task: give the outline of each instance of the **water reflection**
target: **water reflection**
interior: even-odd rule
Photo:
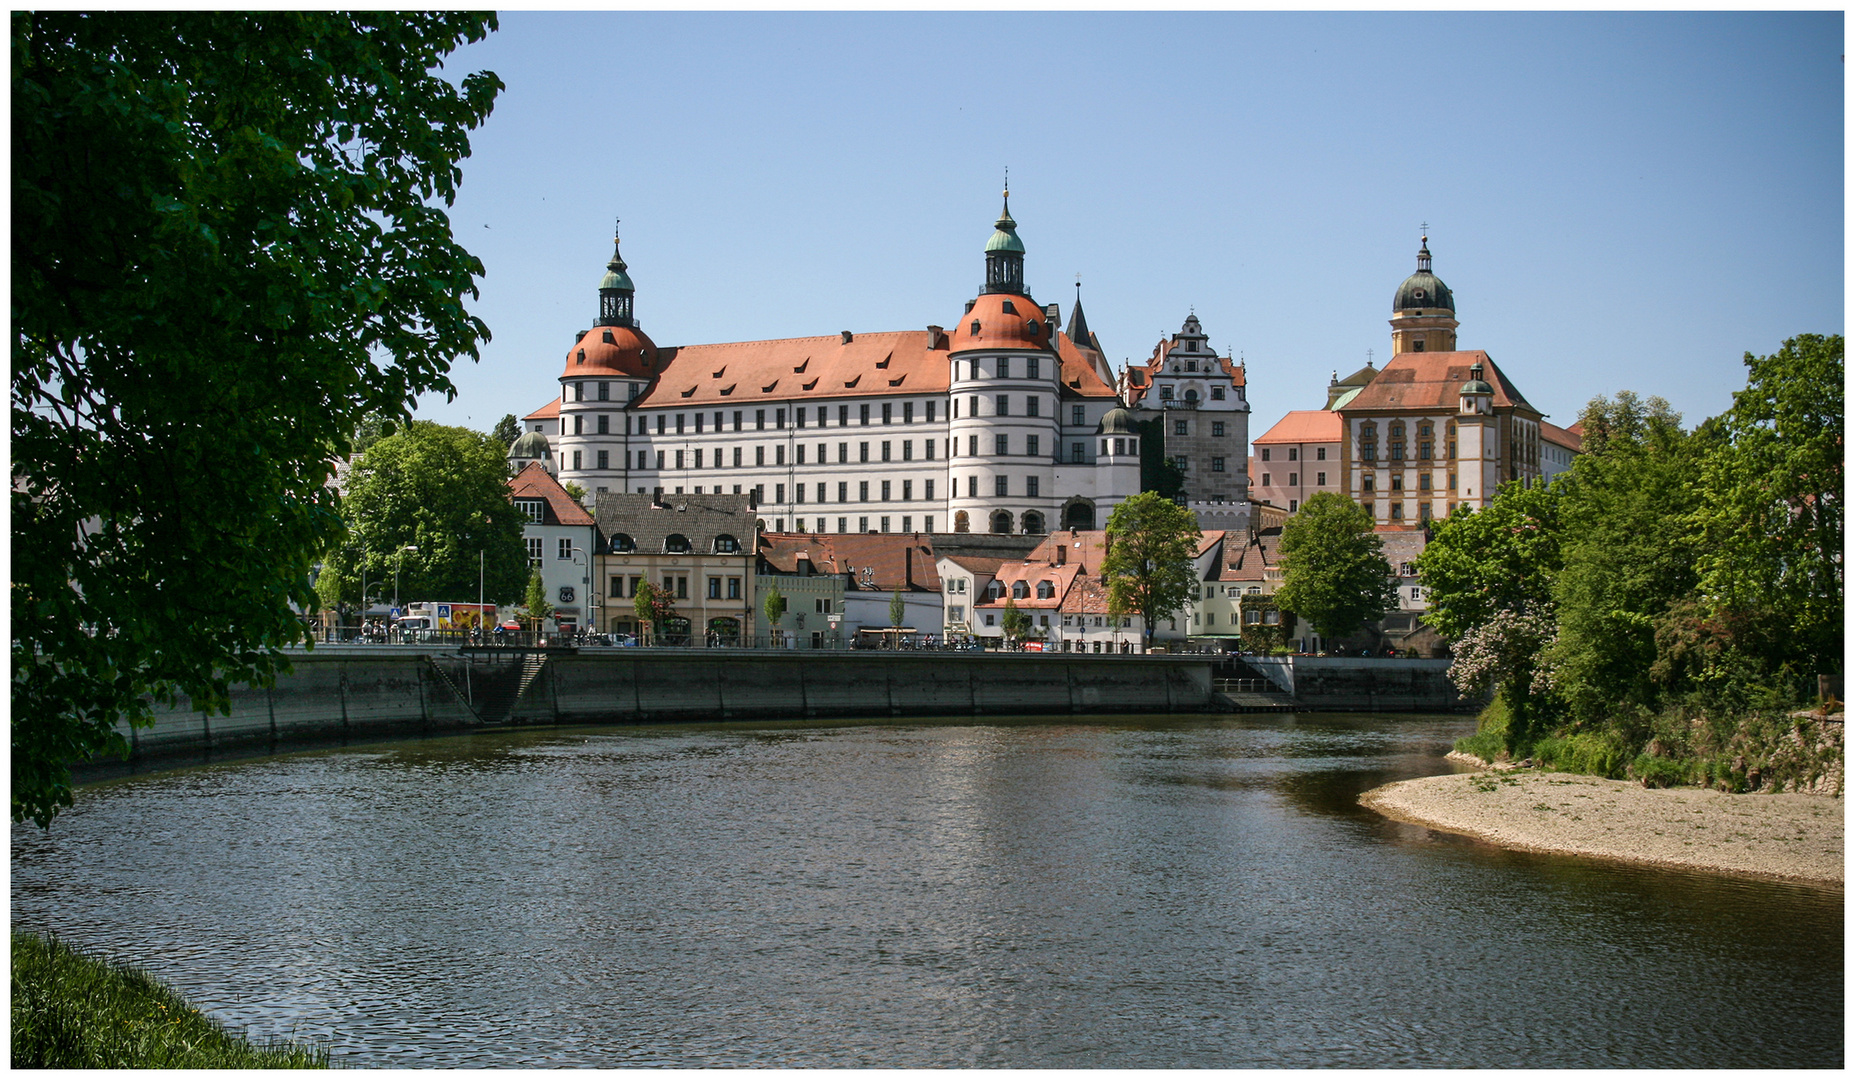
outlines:
[[[1461,718],[1297,717],[1229,719],[1121,718],[1093,725],[1039,720],[869,726],[799,723],[509,732],[217,766],[90,787],[50,834],[14,828],[14,925],[52,930],[151,968],[236,1028],[330,1039],[345,1063],[367,1065],[1148,1066],[1832,1066],[1841,1064],[1841,892],[1507,852],[1382,819],[1355,804],[1362,789],[1447,768],[1438,756],[1467,726]]]

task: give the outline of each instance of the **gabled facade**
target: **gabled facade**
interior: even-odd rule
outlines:
[[[1063,522],[1094,523],[1139,489],[1138,459],[1101,454],[1100,422],[1119,404],[1092,334],[1082,348],[1059,329],[1057,306],[1036,304],[1024,283],[1022,244],[1008,210],[1008,202],[985,249],[986,283],[951,326],[662,348],[645,335],[634,309],[635,289],[616,247],[600,290],[600,318],[569,350],[559,381],[560,401],[524,418],[529,426],[551,424],[559,475],[593,492],[675,496],[725,493],[749,496],[761,522],[772,532],[858,533],[975,532],[1043,534]]]
[[[1183,472],[1186,503],[1208,528],[1248,530],[1249,479],[1246,468],[1249,449],[1248,421],[1251,407],[1246,397],[1246,369],[1212,350],[1198,318],[1192,313],[1173,337],[1159,342],[1144,365],[1131,365],[1122,377],[1122,395],[1141,423],[1156,419],[1162,421],[1164,452]]]
[[[528,460],[508,483],[512,504],[524,517],[523,535],[531,568],[542,573],[546,594],[554,609],[554,622],[561,629],[599,625],[594,573],[598,541],[594,518],[547,471],[542,460]]]

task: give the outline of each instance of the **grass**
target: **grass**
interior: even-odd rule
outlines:
[[[181,996],[140,970],[86,955],[57,940],[14,931],[12,938],[11,1014],[12,1068],[327,1068],[328,1050],[294,1043],[255,1046],[202,1015]]]

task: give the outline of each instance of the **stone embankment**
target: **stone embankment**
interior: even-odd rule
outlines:
[[[1843,799],[1829,795],[1788,793],[1736,795],[1694,788],[1648,789],[1636,783],[1579,775],[1504,769],[1428,777],[1386,785],[1361,795],[1360,804],[1394,819],[1521,850],[1580,855],[1620,861],[1840,885],[1844,882]]]

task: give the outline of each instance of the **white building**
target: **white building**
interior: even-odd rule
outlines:
[[[549,602],[554,605],[554,623],[561,629],[602,625],[595,606],[594,561],[598,548],[594,517],[570,496],[541,463],[548,451],[545,437],[527,431],[511,448],[511,461],[519,464],[519,471],[507,482],[514,507],[526,517],[523,531],[530,567],[541,571]]]
[[[557,401],[525,417],[525,426],[553,437],[558,474],[591,492],[750,494],[765,527],[773,532],[998,532],[1040,534],[1061,526],[1094,527],[1139,487],[1138,448],[1103,431],[1101,422],[1119,403],[1092,339],[1082,348],[1058,327],[1058,307],[1037,305],[1023,283],[1023,248],[1007,205],[985,250],[986,283],[950,327],[659,348],[641,329],[634,314],[634,286],[616,249],[600,288],[600,317],[567,354]]]

